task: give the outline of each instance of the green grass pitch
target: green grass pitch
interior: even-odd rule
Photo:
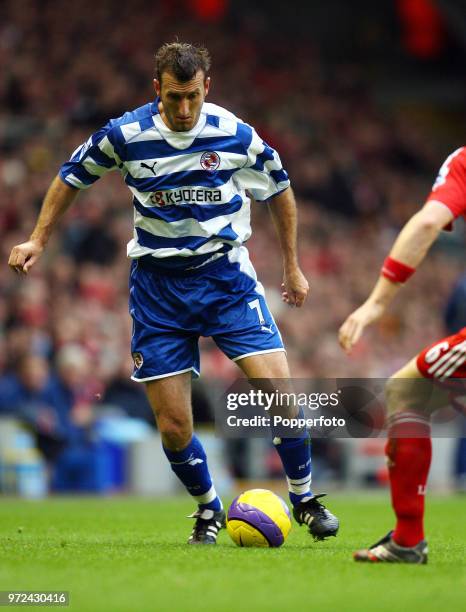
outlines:
[[[192,522],[184,517],[194,509],[189,499],[157,500],[126,498],[93,499],[89,498],[52,499],[34,502],[6,499],[0,500],[0,590],[70,590],[70,609],[80,611],[161,611],[165,612],[249,610],[255,612],[293,609],[318,611],[385,610],[441,610],[448,612],[464,609],[466,524],[464,518],[465,499],[460,497],[429,497],[427,525],[431,555],[427,566],[371,565],[353,563],[350,555],[354,549],[371,543],[392,526],[393,519],[386,495],[329,495],[328,506],[341,518],[340,536],[315,544],[303,529],[294,524],[286,544],[281,549],[248,549],[235,547],[225,531],[221,533],[217,547],[189,547],[185,544]]]

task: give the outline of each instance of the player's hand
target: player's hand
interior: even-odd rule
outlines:
[[[380,318],[384,312],[385,308],[382,304],[367,301],[360,307],[348,316],[348,317],[339,329],[339,343],[344,350],[349,353],[360,338],[364,330],[367,326]]]
[[[18,273],[21,274],[27,274],[30,268],[34,265],[41,255],[44,249],[44,245],[38,240],[30,240],[21,244],[14,246],[9,257],[8,265]]]
[[[309,291],[309,284],[299,267],[296,267],[291,270],[285,271],[284,277],[284,281],[282,284],[282,300],[286,303],[292,306],[301,307],[305,301]]]

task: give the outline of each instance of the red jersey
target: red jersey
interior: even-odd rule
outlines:
[[[465,391],[466,367],[466,328],[463,328],[457,333],[434,343],[422,350],[417,357],[417,366],[423,377],[432,379],[453,391],[460,391],[463,396]],[[456,380],[450,379],[462,379],[461,384]]]
[[[455,218],[462,216],[466,217],[466,147],[461,147],[449,155],[441,167],[437,177],[427,201],[439,201],[450,209]]]

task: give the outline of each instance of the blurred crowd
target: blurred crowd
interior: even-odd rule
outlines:
[[[382,377],[390,375],[425,344],[443,335],[441,311],[463,267],[464,245],[461,231],[445,237],[381,323],[368,333],[349,359],[337,345],[337,329],[349,312],[363,300],[375,280],[382,261],[400,227],[423,204],[446,151],[438,149],[432,133],[412,124],[405,116],[377,105],[362,67],[351,64],[327,65],[310,40],[267,31],[267,25],[254,14],[226,18],[214,24],[199,21],[188,13],[189,2],[160,1],[150,6],[138,0],[115,7],[111,1],[70,3],[3,0],[0,7],[0,220],[2,273],[0,279],[0,412],[22,410],[26,418],[34,418],[39,429],[70,439],[87,431],[96,404],[117,405],[128,413],[152,421],[142,387],[128,380],[133,367],[129,350],[131,327],[127,306],[127,279],[129,266],[125,250],[132,233],[132,208],[130,195],[119,175],[108,176],[78,198],[55,232],[42,259],[26,278],[19,278],[5,268],[11,247],[29,237],[48,184],[74,149],[107,120],[152,99],[153,55],[159,44],[175,39],[204,43],[213,58],[211,101],[226,107],[255,126],[263,138],[278,149],[299,199],[300,262],[311,283],[311,294],[304,309],[296,313],[280,301],[281,262],[266,204],[254,205],[253,236],[247,246],[285,340],[293,377]],[[209,339],[201,340],[201,369],[206,389],[212,381],[228,384],[237,377],[237,367],[223,356]],[[42,407],[29,414],[30,405]],[[464,143],[451,142],[452,149]]]

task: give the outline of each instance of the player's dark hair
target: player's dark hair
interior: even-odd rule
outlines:
[[[178,81],[185,82],[193,79],[198,71],[201,69],[206,77],[211,64],[210,55],[206,48],[185,43],[175,42],[164,44],[157,52],[155,58],[155,73],[157,80],[161,81],[161,77],[164,72],[167,72],[174,76]]]

